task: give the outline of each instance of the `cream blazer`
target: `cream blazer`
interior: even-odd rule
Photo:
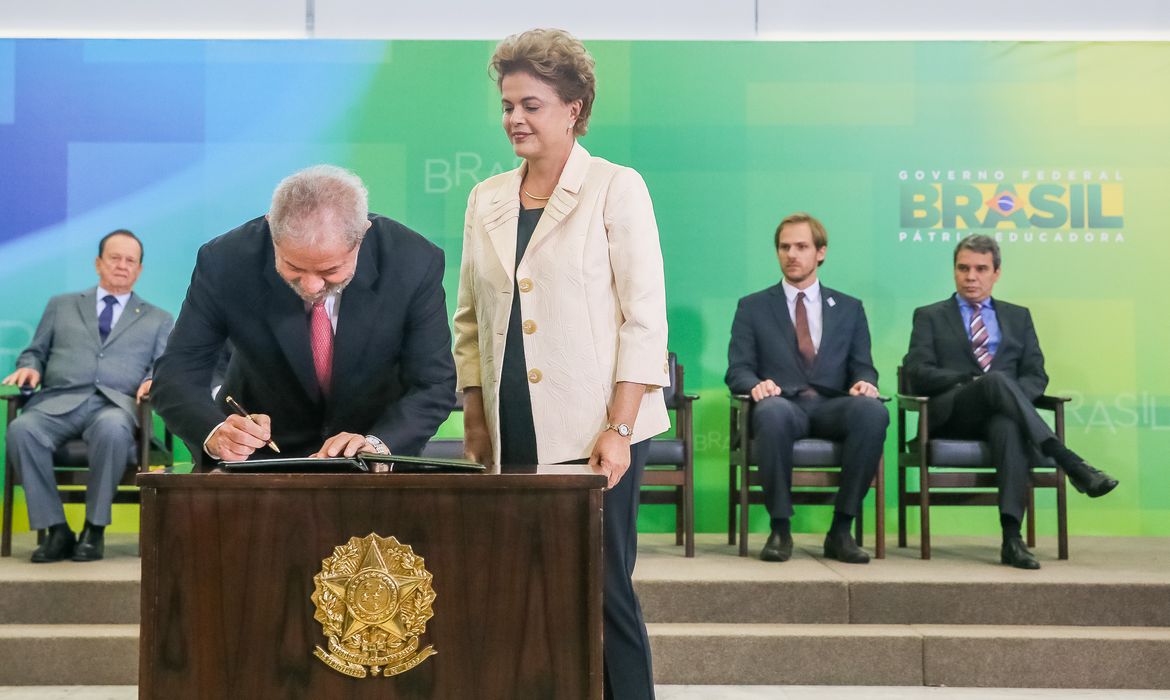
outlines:
[[[670,426],[661,388],[668,383],[667,330],[663,263],[651,198],[638,172],[592,156],[577,143],[548,202],[516,272],[520,296],[525,356],[540,463],[554,463],[589,457],[597,438],[606,427],[610,401],[617,381],[648,384],[634,427],[634,443],[666,431]],[[457,309],[454,318],[454,351],[459,388],[480,386],[497,466],[500,458],[499,421],[499,384],[511,308],[521,184],[526,164],[518,169],[491,177],[473,188],[467,204]]]

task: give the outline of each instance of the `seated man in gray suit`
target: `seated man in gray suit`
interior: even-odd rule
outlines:
[[[172,316],[131,292],[142,270],[142,243],[128,230],[116,230],[100,240],[96,268],[100,285],[85,291],[55,296],[49,302],[29,347],[17,358],[17,370],[5,378],[2,383],[26,387],[42,386],[7,430],[7,451],[23,480],[31,528],[49,530],[49,534],[32,555],[32,562],[99,560],[103,557],[104,527],[110,523],[112,499],[135,445],[136,402],[149,392],[154,361],[161,355],[173,323]],[[79,541],[67,524],[53,472],[52,453],[66,441],[80,436],[86,440],[91,473],[86,496],[86,522]]]
[[[777,228],[774,241],[783,276],[781,283],[740,299],[732,327],[726,383],[733,393],[750,394],[755,403],[750,425],[758,451],[760,476],[771,521],[771,533],[759,557],[767,561],[786,561],[792,555],[791,520],[791,481],[794,441],[809,436],[843,441],[843,466],[832,523],[824,544],[824,556],[848,563],[868,563],[869,555],[857,546],[850,531],[881,457],[889,415],[877,396],[877,373],[872,362],[870,334],[862,303],[857,299],[820,285],[817,273],[827,251],[827,234],[821,222],[808,214],[797,213],[785,218]]]
[[[1093,498],[1105,495],[1119,482],[1089,465],[1060,442],[1032,405],[1043,393],[1048,383],[1043,356],[1028,308],[992,298],[992,290],[1001,273],[1001,251],[995,239],[983,234],[962,238],[952,254],[956,293],[941,301],[915,310],[909,350],[902,363],[912,392],[930,397],[928,428],[932,437],[987,440],[997,475],[1002,533],[1001,562],[1018,568],[1039,569],[1039,563],[1026,547],[1020,529],[1028,498],[1031,465],[1039,462],[1040,453],[1052,458],[1064,469],[1075,488]]]

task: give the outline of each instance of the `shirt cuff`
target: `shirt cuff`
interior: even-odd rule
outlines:
[[[202,445],[203,451],[214,459],[221,459],[219,455],[211,453],[208,448],[208,442],[217,430],[224,425],[226,421],[218,423],[210,432],[209,432]]]

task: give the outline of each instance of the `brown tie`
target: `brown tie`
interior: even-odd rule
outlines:
[[[798,350],[804,362],[806,370],[811,370],[816,354],[809,327],[808,314],[805,304],[805,296],[804,292],[799,292],[796,298],[795,313],[795,323],[797,338]]]

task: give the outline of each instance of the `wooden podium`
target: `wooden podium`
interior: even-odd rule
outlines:
[[[583,467],[539,467],[539,473],[475,474],[144,474],[139,477],[142,500],[142,604],[139,683],[142,698],[526,698],[602,698],[601,525],[604,478]],[[410,546],[432,576],[433,612],[419,641],[438,652],[400,675],[356,678],[342,674],[314,656],[315,647],[328,648],[322,623],[315,619],[314,578],[337,547],[372,533]]]

